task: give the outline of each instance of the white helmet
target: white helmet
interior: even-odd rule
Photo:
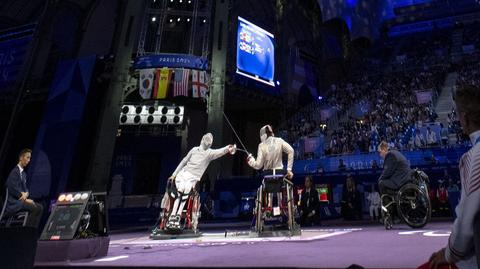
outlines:
[[[260,138],[261,142],[264,142],[269,136],[273,136],[273,131],[271,126],[269,125],[264,125],[260,130]]]
[[[204,135],[201,140],[200,147],[201,149],[206,150],[210,148],[213,142],[213,135],[210,133],[208,133]]]

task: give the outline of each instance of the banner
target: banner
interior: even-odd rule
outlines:
[[[207,70],[208,66],[208,60],[205,58],[192,55],[180,54],[157,54],[155,55],[142,56],[135,59],[133,66],[135,69],[158,68],[165,68],[163,67],[172,68],[181,68],[196,69]]]
[[[154,99],[165,99],[168,95],[168,88],[171,78],[172,74],[172,70],[167,68],[161,68],[163,69],[159,69],[156,71],[157,75],[153,96]]]
[[[139,90],[140,96],[144,99],[150,99],[152,96],[152,91],[154,79],[155,69],[144,69],[140,70]]]
[[[432,91],[430,90],[426,91],[418,91],[414,92],[416,93],[417,102],[418,104],[422,104],[429,103],[431,100],[432,102]]]
[[[0,42],[0,91],[8,88],[8,86],[16,80],[23,66],[24,61],[28,51],[29,45],[31,41],[32,37],[30,36],[12,40],[9,40]]]

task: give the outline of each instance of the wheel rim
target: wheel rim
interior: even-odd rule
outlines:
[[[408,184],[399,191],[398,198],[398,209],[402,218],[409,226],[414,227],[422,227],[426,224],[429,219],[430,215],[430,202],[427,195],[419,189],[416,185]]]

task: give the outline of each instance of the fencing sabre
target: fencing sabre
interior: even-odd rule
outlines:
[[[244,152],[248,155],[250,154],[244,145],[242,141],[238,135],[235,130],[225,113],[226,112],[222,112],[225,119],[228,124],[233,132],[237,139],[240,143],[243,149],[238,149],[237,147],[237,150]]]

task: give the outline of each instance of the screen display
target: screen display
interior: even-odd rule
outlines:
[[[275,67],[274,54],[274,35],[240,17],[238,17],[237,48],[237,73],[264,83],[274,86],[274,71]]]
[[[76,233],[80,219],[84,210],[85,206],[81,204],[74,204],[72,205],[57,205],[52,213],[46,226],[41,236],[41,240],[57,240],[72,239]]]
[[[316,185],[316,188],[319,195],[319,200],[323,202],[328,202],[329,200],[329,188],[327,184],[323,184],[319,185]]]

